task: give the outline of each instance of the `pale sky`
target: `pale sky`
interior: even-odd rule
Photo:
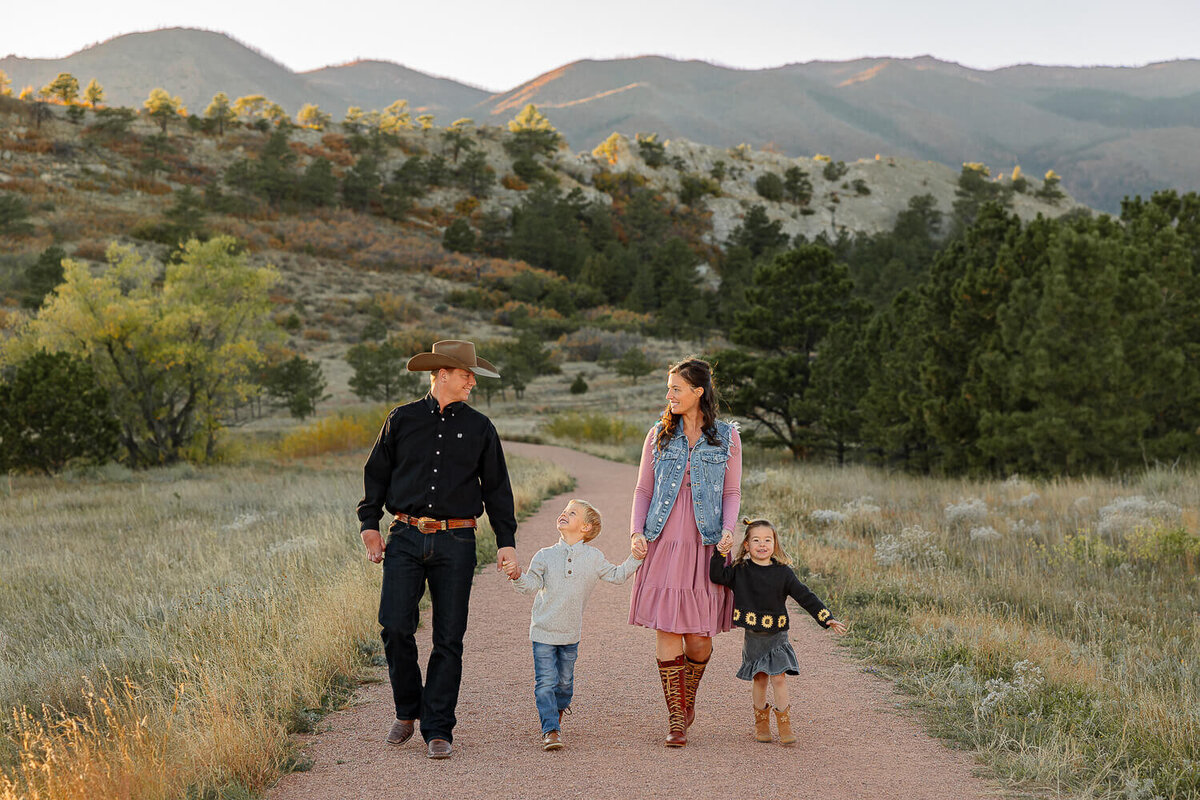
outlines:
[[[815,60],[844,60],[867,56],[930,56],[984,69],[1021,63],[1132,66],[1181,58],[1200,58],[1200,1],[1187,0],[773,0],[597,0],[588,4],[562,0],[426,0],[418,2],[368,0],[267,2],[260,0],[208,0],[168,4],[158,0],[118,0],[114,3],[62,0],[49,6],[9,0],[0,16],[0,53],[35,58],[58,58],[117,35],[163,27],[198,27],[227,33],[293,69],[303,71],[362,58],[386,60],[492,90],[506,90],[570,61],[656,54],[743,68],[759,68]]]

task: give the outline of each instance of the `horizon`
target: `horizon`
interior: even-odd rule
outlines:
[[[1040,0],[982,0],[969,20],[962,19],[960,6],[951,0],[926,0],[897,9],[882,0],[861,0],[850,7],[835,0],[751,0],[735,13],[712,0],[644,6],[629,0],[614,0],[604,6],[600,26],[591,8],[561,7],[547,0],[516,0],[499,9],[481,0],[463,0],[453,10],[358,0],[333,19],[315,3],[300,0],[282,25],[272,10],[217,0],[200,9],[165,9],[137,0],[100,12],[78,0],[67,0],[51,29],[30,7],[11,12],[0,34],[0,53],[34,61],[60,59],[123,36],[179,28],[224,34],[298,74],[360,61],[382,61],[499,94],[568,64],[658,56],[678,61],[700,61],[731,70],[762,71],[797,64],[928,57],[982,72],[1022,66],[1135,68],[1200,58],[1200,44],[1186,32],[1200,27],[1200,7],[1185,0],[1146,0],[1131,20],[1126,2],[1067,0],[1049,7]],[[1088,37],[1076,35],[1085,18]],[[632,16],[640,25],[620,24]]]

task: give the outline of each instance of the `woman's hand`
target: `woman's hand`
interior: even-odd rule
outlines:
[[[733,547],[733,535],[731,531],[723,529],[722,536],[717,545],[718,551],[723,555],[727,555]]]
[[[640,533],[631,534],[631,553],[640,560],[645,558],[648,548],[648,544],[644,534]]]

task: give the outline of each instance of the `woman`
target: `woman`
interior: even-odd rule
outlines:
[[[741,446],[737,428],[717,418],[717,404],[709,363],[691,357],[669,368],[666,401],[661,420],[649,431],[643,449],[631,520],[631,536],[647,543],[647,555],[632,588],[629,622],[656,630],[656,655],[669,718],[669,732],[665,744],[670,747],[686,746],[686,730],[694,718],[695,694],[712,651],[711,636],[731,629],[732,596],[728,589],[709,581],[709,561],[714,548],[720,541],[731,547],[740,506]]]

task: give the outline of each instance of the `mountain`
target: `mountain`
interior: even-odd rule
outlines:
[[[94,76],[106,91],[105,103],[140,108],[151,90],[159,86],[180,97],[191,112],[201,114],[215,93],[222,90],[232,99],[242,95],[263,94],[294,114],[306,103],[314,103],[339,115],[346,108],[343,100],[266,56],[224,34],[200,30],[175,28],[120,36],[59,59],[28,59],[9,56],[0,61],[0,66],[12,79],[14,90],[29,85],[40,88],[62,71],[75,75],[83,86]]]
[[[1053,168],[1076,199],[1099,209],[1118,210],[1122,196],[1165,188],[1200,189],[1200,61],[1173,61],[1136,68],[1023,66],[981,71],[929,57],[798,63],[771,69],[741,70],[656,56],[570,63],[498,95],[386,61],[360,61],[299,74],[223,34],[189,29],[167,29],[118,37],[59,60],[36,60],[10,56],[0,61],[16,88],[45,85],[60,71],[71,72],[84,83],[94,76],[104,85],[109,103],[138,107],[156,85],[182,97],[192,111],[202,111],[214,93],[263,94],[293,113],[310,101],[339,119],[349,105],[381,109],[397,99],[407,99],[414,110],[433,113],[442,126],[464,115],[481,124],[505,124],[527,103],[538,104],[575,150],[591,148],[612,133],[650,132],[728,148],[744,142],[796,157],[823,153],[847,162],[880,154],[941,162],[957,170],[965,162],[982,161],[999,173],[1018,165],[1033,178]]]
[[[441,124],[447,124],[464,115],[474,106],[489,98],[489,92],[447,79],[433,77],[391,62],[375,61],[358,61],[343,65],[328,67],[302,74],[310,84],[330,93],[347,99],[346,105],[354,104],[366,109],[383,109],[398,99],[408,99],[414,111],[433,113]]]
[[[1080,202],[1115,211],[1126,192],[1147,194],[1159,188],[1200,189],[1200,61],[1177,61],[1137,68],[1085,68],[1022,66],[990,71],[976,70],[928,57],[804,63],[753,71],[653,57],[608,61],[580,61],[561,67],[487,101],[474,113],[475,119],[506,119],[527,102],[537,104],[576,148],[592,144],[614,130],[624,133],[650,132],[723,146],[743,143],[772,147],[794,157],[821,152],[846,161],[879,153],[932,160],[956,167],[967,161],[983,161],[999,172],[1018,164],[1031,176],[1053,168]]]

